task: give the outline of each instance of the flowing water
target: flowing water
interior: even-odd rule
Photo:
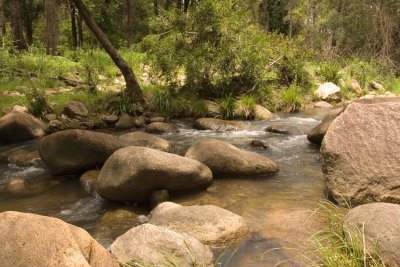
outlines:
[[[320,224],[310,216],[318,201],[325,198],[325,191],[319,159],[319,147],[309,143],[304,135],[292,136],[268,133],[262,129],[269,125],[280,124],[295,126],[307,131],[318,124],[327,110],[312,110],[307,112],[292,114],[279,114],[278,118],[272,121],[248,122],[248,130],[228,133],[216,133],[208,131],[198,131],[190,128],[190,122],[182,121],[175,122],[182,128],[179,134],[168,134],[161,136],[173,143],[174,152],[183,155],[188,147],[197,140],[205,138],[216,138],[230,143],[240,148],[257,152],[277,162],[281,171],[274,176],[258,177],[243,177],[215,179],[208,189],[203,191],[171,197],[171,201],[184,205],[211,204],[227,209],[245,218],[252,231],[252,236],[247,240],[232,246],[225,251],[214,251],[220,266],[306,266],[311,263],[307,258],[307,240],[312,232],[316,232]],[[101,243],[106,246],[110,245],[114,239],[125,231],[143,222],[150,211],[147,207],[123,206],[106,201],[97,195],[88,193],[87,184],[82,186],[78,178],[73,176],[61,177],[52,177],[40,160],[34,160],[26,167],[21,167],[11,164],[0,163],[0,212],[8,210],[21,211],[56,217],[85,229]],[[8,153],[18,151],[28,152],[36,150],[36,141],[0,148],[0,153]],[[255,139],[265,141],[270,148],[264,150],[250,146],[250,142]],[[132,217],[127,216],[124,210],[133,211],[136,215]]]

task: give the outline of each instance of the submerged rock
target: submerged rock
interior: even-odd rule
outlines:
[[[38,149],[41,157],[51,172],[56,175],[76,174],[86,170],[95,168],[102,165],[112,153],[121,148],[127,146],[125,142],[119,138],[108,134],[81,130],[66,130],[64,131],[56,132],[42,139],[39,143]]]
[[[387,203],[371,203],[359,206],[349,211],[344,219],[344,223],[347,229],[355,235],[362,233],[364,233],[366,242],[367,250],[376,249],[387,267],[391,267],[396,266],[396,267],[400,266],[400,253],[399,249],[400,245],[400,238],[399,234],[400,230],[400,205]],[[363,238],[360,235],[359,238]]]
[[[196,206],[183,206],[170,202],[165,202],[158,205],[151,213],[149,217],[149,223],[167,228],[180,233],[184,233],[194,237],[204,244],[215,246],[224,246],[232,244],[249,235],[250,231],[243,218],[229,211],[212,205]]]
[[[145,131],[149,133],[159,133],[157,134],[166,133],[175,133],[179,132],[179,130],[177,126],[173,124],[164,122],[153,122],[146,126]]]
[[[307,138],[311,143],[315,143],[316,144],[321,145],[323,139],[326,133],[334,119],[340,115],[343,111],[344,109],[340,108],[331,111],[324,117],[321,123],[314,128],[307,134]]]
[[[189,148],[185,156],[186,157],[199,161],[209,167],[215,176],[240,176],[263,175],[270,175],[276,173],[279,169],[276,163],[265,157],[257,153],[241,150],[230,144],[214,139],[205,139],[196,142]]]
[[[184,234],[177,233],[166,228],[149,224],[145,224],[133,228],[117,238],[110,248],[111,253],[121,264],[136,263],[143,265],[160,266],[170,266],[172,261],[173,266],[191,267],[192,266],[213,266],[213,255],[209,247],[204,245],[194,238]]]
[[[209,168],[197,161],[176,155],[148,148],[131,146],[118,150],[106,161],[96,182],[96,191],[106,199],[124,202],[148,202],[153,191],[161,188],[166,189],[170,192],[183,191],[206,186],[212,179],[212,174]]]
[[[138,131],[139,132],[134,132],[126,134],[120,136],[120,138],[126,141],[129,145],[134,146],[138,146],[151,148],[166,152],[171,152],[172,148],[171,143],[166,140],[153,135]]]
[[[235,121],[230,121],[212,118],[199,118],[194,122],[193,127],[198,130],[203,130],[222,131],[220,132],[229,131],[234,131],[243,130],[247,127],[241,122]]]
[[[2,266],[56,266],[61,267],[92,266],[117,267],[118,265],[109,253],[100,245],[84,230],[55,218],[25,213],[13,212],[9,211],[0,213],[0,241],[3,245],[0,255],[0,261]]]
[[[400,184],[399,176],[400,170],[400,97],[394,100],[386,99],[388,102],[375,103],[371,100],[371,104],[352,102],[343,113],[332,122],[323,140],[321,151],[322,166],[325,182],[333,197],[342,205],[346,201],[355,204],[361,204],[375,201],[384,202],[400,203],[400,192],[398,188]]]
[[[295,126],[285,125],[270,125],[265,128],[266,133],[267,132],[289,135],[304,135],[305,133],[303,130]]]
[[[43,122],[24,112],[14,111],[7,114],[0,118],[0,143],[7,143],[35,139],[41,137],[45,135],[45,126]]]

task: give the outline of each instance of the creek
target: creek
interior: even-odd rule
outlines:
[[[249,130],[243,131],[220,133],[190,129],[190,121],[175,121],[181,129],[179,134],[167,134],[160,136],[172,143],[175,153],[182,155],[193,142],[205,138],[217,138],[243,149],[257,152],[275,161],[280,167],[279,173],[270,177],[216,178],[207,190],[172,196],[170,201],[185,205],[200,205],[211,204],[227,209],[243,217],[249,225],[253,234],[249,239],[238,244],[233,245],[224,251],[215,250],[215,256],[222,266],[304,266],[310,263],[306,258],[307,241],[311,233],[317,231],[319,224],[310,216],[318,201],[327,197],[319,160],[319,147],[308,142],[305,135],[284,135],[264,132],[264,128],[269,125],[279,124],[295,126],[307,132],[319,123],[328,110],[317,109],[294,114],[278,113],[278,118],[272,121],[259,121],[247,122]],[[109,246],[116,237],[143,221],[151,210],[145,206],[121,206],[121,204],[111,203],[94,194],[89,193],[91,184],[81,184],[78,178],[73,176],[53,177],[40,160],[35,160],[30,167],[19,167],[13,164],[0,163],[0,212],[10,210],[32,213],[56,217],[85,229],[104,246]],[[134,219],[125,220],[105,219],[103,215],[122,208],[130,210],[137,214]],[[0,153],[12,151],[30,152],[36,149],[36,141],[0,147]],[[25,189],[14,191],[8,190],[8,183],[18,179],[25,179]],[[251,147],[250,142],[255,139],[264,141],[270,148],[262,149]]]

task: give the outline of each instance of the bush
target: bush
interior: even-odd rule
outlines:
[[[340,66],[336,64],[332,63],[334,64],[323,64],[320,68],[320,74],[324,79],[325,82],[331,82],[336,84],[337,85],[339,84],[339,80],[344,77],[343,76],[340,72]]]
[[[45,96],[43,92],[40,91],[35,88],[29,90],[25,90],[25,99],[28,109],[29,112],[33,115],[38,117],[42,117],[51,111],[50,107]]]
[[[280,102],[280,109],[283,111],[290,112],[294,112],[300,110],[301,107],[303,102],[302,92],[301,88],[297,85],[293,83],[290,87],[285,90],[282,91],[280,97],[281,97]]]
[[[223,98],[217,101],[218,105],[218,110],[221,118],[224,119],[232,119],[235,117],[236,105],[236,100],[230,95],[228,95]]]

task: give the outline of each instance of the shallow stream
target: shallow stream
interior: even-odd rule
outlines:
[[[318,231],[318,223],[310,216],[318,201],[326,197],[319,158],[319,147],[308,142],[305,135],[284,135],[267,133],[263,130],[267,125],[280,124],[295,126],[307,131],[317,125],[328,110],[308,110],[310,111],[294,114],[278,114],[278,118],[269,122],[262,121],[248,122],[248,130],[235,132],[221,133],[192,130],[188,121],[176,121],[181,129],[180,134],[168,134],[160,136],[171,141],[175,152],[182,155],[194,141],[204,138],[216,138],[230,143],[240,148],[257,152],[277,162],[281,172],[271,177],[256,177],[215,179],[207,190],[178,196],[172,196],[171,201],[184,205],[211,204],[227,209],[244,217],[250,226],[253,234],[249,240],[232,246],[227,251],[215,251],[215,256],[222,266],[306,266],[311,263],[307,258],[307,240],[312,232]],[[33,213],[56,217],[87,230],[101,243],[107,247],[119,235],[144,220],[150,211],[147,207],[122,206],[104,200],[94,194],[88,193],[87,185],[81,185],[77,177],[52,177],[40,160],[35,160],[30,167],[21,167],[11,164],[0,164],[0,212],[10,210]],[[14,150],[28,152],[36,150],[36,141],[15,145],[0,147],[0,153]],[[138,215],[133,218],[118,220],[111,216],[102,216],[120,208],[133,211]],[[17,179],[26,179],[26,189],[12,192],[7,188],[9,183]],[[265,141],[269,148],[264,150],[250,146],[250,142],[255,139]]]

